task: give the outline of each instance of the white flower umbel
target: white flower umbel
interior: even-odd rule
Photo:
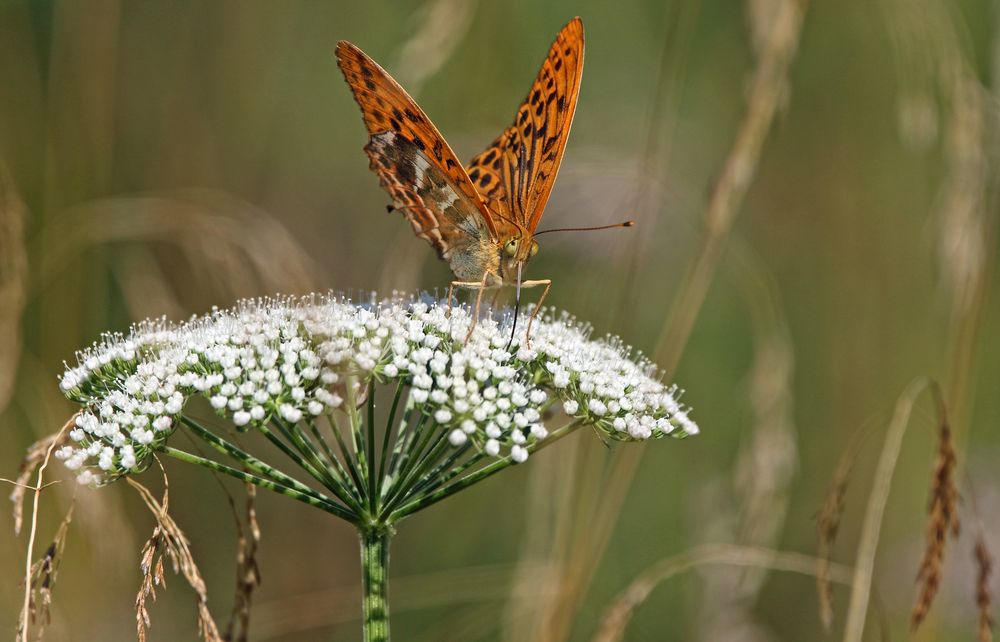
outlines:
[[[86,475],[88,481],[113,478],[143,468],[176,429],[189,398],[199,395],[236,427],[263,426],[276,419],[288,424],[339,411],[346,396],[357,397],[372,381],[409,387],[407,409],[424,418],[423,431],[439,425],[454,448],[470,443],[480,452],[521,462],[548,430],[543,423],[553,401],[558,399],[567,414],[619,441],[696,434],[698,428],[678,402],[676,388],[655,380],[655,368],[643,358],[634,359],[616,338],[591,339],[589,328],[566,315],[542,314],[534,325],[530,345],[523,340],[507,349],[509,328],[491,317],[480,320],[469,342],[464,342],[471,320],[468,309],[436,301],[398,300],[361,304],[330,296],[245,301],[231,311],[220,311],[179,324],[152,320],[136,325],[128,336],[110,335],[78,355],[79,365],[66,370],[60,383],[67,397],[85,406],[71,434],[73,443],[56,452],[68,467]]]
[[[591,426],[606,439],[628,441],[695,434],[699,430],[679,402],[676,388],[659,382],[654,366],[613,338],[592,339],[589,327],[564,314],[544,312],[534,321],[530,344],[519,327],[516,341],[510,343],[510,314],[480,319],[470,337],[470,310],[430,299],[397,299],[359,303],[335,296],[249,300],[230,311],[218,311],[177,325],[164,320],[140,322],[127,336],[109,335],[78,355],[78,365],[67,369],[60,382],[65,395],[82,406],[66,445],[55,453],[83,484],[98,485],[146,468],[155,454],[194,463],[302,501],[351,522],[361,534],[365,605],[378,604],[381,623],[387,619],[385,580],[389,539],[397,522],[510,466],[525,462],[533,452],[583,426]],[[322,491],[243,449],[227,438],[233,430],[259,432],[303,473],[317,482]],[[170,438],[180,428],[239,465],[234,466],[176,447],[187,442]],[[208,428],[194,417],[213,412],[221,419]]]

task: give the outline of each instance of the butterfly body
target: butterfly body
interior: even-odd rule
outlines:
[[[521,281],[524,266],[538,252],[538,244],[533,238],[558,172],[575,111],[582,72],[584,45],[582,20],[574,18],[559,32],[524,102],[519,106],[513,123],[465,168],[428,117],[395,80],[355,45],[341,40],[336,49],[338,64],[359,105],[370,138],[365,150],[370,159],[370,166],[392,198],[394,207],[408,220],[417,236],[429,242],[458,279],[452,284],[481,289],[489,287],[546,285],[545,294],[551,281]]]

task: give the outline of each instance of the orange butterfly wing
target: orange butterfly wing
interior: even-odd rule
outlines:
[[[423,111],[392,77],[361,50],[349,42],[340,41],[336,49],[338,64],[360,107],[370,138],[365,150],[382,185],[391,195],[395,205],[410,222],[416,234],[430,243],[460,278],[480,279],[483,268],[496,268],[488,264],[486,248],[493,246],[497,233],[491,214],[453,151]]]
[[[576,108],[584,62],[584,34],[582,20],[577,17],[568,23],[558,34],[525,100],[518,110],[514,122],[484,151],[471,160],[467,174],[491,207],[509,212],[517,223],[531,234],[535,231],[548,199],[560,165]]]

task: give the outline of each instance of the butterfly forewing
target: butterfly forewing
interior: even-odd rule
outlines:
[[[395,205],[411,223],[416,234],[431,243],[441,258],[448,260],[454,272],[461,278],[480,279],[484,269],[491,268],[487,249],[493,246],[496,232],[491,216],[482,198],[452,150],[426,115],[400,86],[376,63],[354,45],[341,41],[336,48],[338,63],[360,107],[370,138],[365,150],[382,185],[392,197]]]
[[[582,21],[576,17],[561,30],[551,48],[523,104],[519,107],[513,123],[489,147],[470,161],[468,173],[474,185],[495,210],[500,203],[529,234],[535,230],[551,191],[563,154],[575,111],[583,66],[584,36]]]

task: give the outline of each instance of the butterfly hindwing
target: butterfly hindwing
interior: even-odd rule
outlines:
[[[489,269],[494,266],[484,265],[486,248],[492,246],[496,231],[488,209],[452,150],[429,119],[404,90],[376,63],[354,45],[341,41],[336,48],[338,63],[360,107],[370,138],[365,150],[382,185],[390,194],[396,206],[410,222],[418,236],[430,242],[441,258],[447,260],[459,278],[479,280],[484,268]]]
[[[503,203],[516,221],[530,233],[535,230],[549,196],[560,165],[575,111],[582,73],[584,52],[584,35],[582,21],[576,17],[561,30],[552,46],[525,100],[519,108],[514,121],[487,149],[472,159],[468,167],[468,174],[476,188],[488,202]]]

